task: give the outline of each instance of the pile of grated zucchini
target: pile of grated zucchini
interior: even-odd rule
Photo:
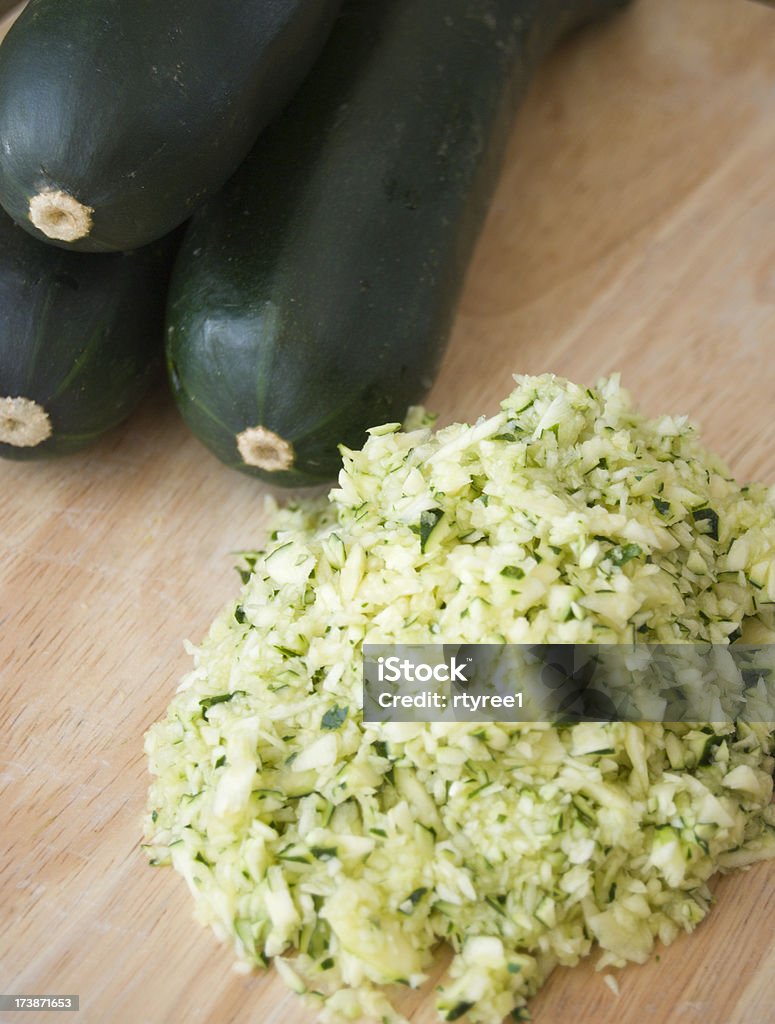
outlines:
[[[327,500],[278,511],[266,549],[248,556],[241,595],[216,619],[165,719],[150,730],[145,743],[153,775],[146,845],[154,863],[171,862],[191,886],[198,914],[246,965],[274,963],[284,979],[328,1020],[400,1020],[381,985],[422,984],[441,939],[455,952],[436,1002],[442,1019],[495,1023],[507,1015],[529,1020],[525,1004],[557,964],[573,965],[598,944],[601,967],[639,961],[703,919],[710,905],[709,875],[775,854],[775,814],[771,805],[774,725],[581,724],[571,727],[524,724],[363,724],[360,649],[363,642],[566,642],[771,640],[775,635],[775,494],[757,486],[739,488],[683,418],[639,416],[615,378],[589,391],[552,376],[522,377],[494,417],[433,432],[418,412],[404,431],[397,423],[373,429],[362,451],[344,450],[339,484]]]

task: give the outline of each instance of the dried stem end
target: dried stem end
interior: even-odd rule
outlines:
[[[49,238],[60,241],[71,242],[87,237],[92,229],[94,209],[81,203],[71,195],[63,191],[47,190],[32,197],[29,204],[29,218],[33,225]]]
[[[0,442],[19,447],[33,447],[45,441],[52,433],[50,418],[44,408],[34,401],[23,397],[1,397],[0,402]]]
[[[236,441],[238,450],[245,464],[270,472],[288,470],[293,467],[294,459],[294,453],[292,445],[275,433],[262,426],[248,427],[236,436]]]

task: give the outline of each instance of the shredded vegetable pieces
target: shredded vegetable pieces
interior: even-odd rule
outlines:
[[[433,431],[418,410],[405,430],[395,423],[372,430],[362,451],[344,451],[339,484],[327,500],[276,510],[269,544],[247,558],[242,593],[215,621],[166,716],[145,740],[153,780],[147,823],[147,849],[155,863],[171,862],[192,888],[198,914],[246,965],[274,963],[286,982],[328,1020],[402,1020],[382,988],[386,983],[422,984],[441,940],[455,953],[436,1000],[441,1018],[494,1024],[511,1012],[516,1018],[556,964],[574,964],[597,944],[601,968],[644,961],[655,947],[696,926],[710,907],[709,876],[775,854],[775,817],[771,808],[774,725],[584,723],[570,727],[529,724],[366,724],[361,720],[361,649],[363,642],[726,642],[775,638],[775,503],[764,487],[739,488],[683,418],[639,416],[615,378],[589,391],[552,376],[522,377],[495,417]]]

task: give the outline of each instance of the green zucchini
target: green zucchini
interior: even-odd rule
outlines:
[[[488,205],[514,112],[538,60],[562,34],[576,25],[622,5],[619,0],[352,0],[346,3],[319,63],[283,114],[260,139],[250,157],[224,190],[194,216],[175,264],[168,314],[168,363],[174,394],[188,426],[224,463],[278,484],[291,486],[322,482],[337,474],[338,444],[359,445],[368,426],[401,418],[429,387],[446,343],[465,270]]]
[[[91,442],[128,416],[143,396],[162,362],[165,295],[177,236],[129,254],[76,254],[37,243],[0,211],[0,457],[27,459],[72,452]]]
[[[202,199],[219,188],[239,165],[265,124],[279,111],[299,85],[324,42],[340,4],[337,0],[32,0],[11,29],[0,50],[0,201],[8,213],[31,233],[65,247],[86,251],[131,250],[161,237],[183,222]]]

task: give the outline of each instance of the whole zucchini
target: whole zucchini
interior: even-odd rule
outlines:
[[[164,308],[166,289],[177,236],[132,253],[93,255],[66,252],[35,241],[0,211],[0,456],[16,459],[29,459],[74,451],[93,441],[127,416],[139,402],[162,361]]]
[[[186,219],[203,198],[220,187],[246,155],[260,130],[281,109],[298,86],[324,42],[340,5],[334,0],[31,0],[0,47],[0,201],[9,214],[32,234],[84,252],[134,249],[162,236]]]
[[[466,267],[489,202],[514,112],[539,58],[568,29],[622,5],[621,0],[349,0],[320,59],[304,86],[228,185],[193,217],[174,270],[168,316],[168,364],[176,400],[189,426],[224,463],[282,485],[310,484],[332,478],[339,467],[338,444],[359,445],[368,426],[400,419],[429,387],[446,343]]]

